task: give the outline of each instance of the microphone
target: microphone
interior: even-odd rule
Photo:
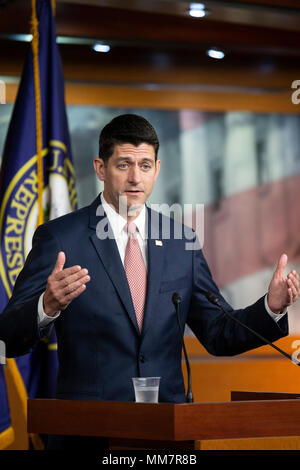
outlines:
[[[228,316],[237,323],[248,330],[253,334],[259,338],[261,340],[269,345],[275,349],[284,356],[291,360],[293,363],[299,366],[300,362],[268,340],[258,333],[242,322],[237,318],[228,312],[222,305],[220,301],[217,296],[213,293],[209,291],[203,291],[204,294],[208,301],[217,306]]]
[[[184,341],[184,334],[181,326],[179,314],[179,306],[181,302],[181,297],[178,293],[174,293],[172,297],[172,301],[174,305],[176,310],[177,320],[178,325],[182,341],[183,348],[184,352],[186,366],[187,370],[188,386],[186,397],[187,404],[188,403],[193,403],[194,400],[193,397],[192,389],[191,384],[191,374],[189,361]]]

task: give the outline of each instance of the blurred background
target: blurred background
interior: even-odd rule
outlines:
[[[205,204],[204,233],[204,252],[216,281],[228,301],[237,308],[254,302],[266,292],[274,268],[281,253],[286,252],[289,258],[289,268],[300,269],[300,90],[300,21],[300,3],[295,0],[209,0],[197,4],[179,0],[125,0],[56,0],[56,17],[57,39],[62,60],[65,80],[65,93],[79,207],[89,204],[102,189],[95,176],[92,163],[98,152],[98,139],[101,128],[117,114],[131,112],[143,115],[155,126],[161,142],[160,157],[162,161],[161,173],[149,203]],[[195,341],[188,328],[186,334],[192,361],[196,400],[227,400],[229,391],[237,387],[256,390],[299,391],[299,379],[294,366],[266,347],[236,358],[211,358]],[[29,43],[31,2],[24,0],[0,0],[0,79],[6,84],[6,101],[0,107],[0,151],[1,155]],[[297,338],[300,334],[300,303],[291,308],[289,319],[291,336],[280,341],[281,345],[291,353],[295,351]]]

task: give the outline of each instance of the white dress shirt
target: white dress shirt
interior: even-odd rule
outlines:
[[[104,198],[102,193],[100,196],[102,205],[112,229],[123,265],[124,265],[125,253],[128,238],[128,234],[125,229],[127,222],[120,214],[118,214],[112,205],[108,204]],[[141,211],[134,221],[137,227],[137,237],[146,267],[146,271],[148,265],[147,250],[146,213],[145,204]],[[43,309],[43,299],[44,293],[39,297],[38,308],[38,323],[39,327],[45,327],[59,316],[61,312],[58,312],[55,316],[51,317],[46,314]],[[281,314],[276,314],[271,311],[268,305],[267,298],[267,293],[264,300],[266,310],[271,317],[277,322],[285,315],[286,311]]]
[[[117,213],[113,206],[107,203],[104,198],[102,193],[101,196],[101,200],[103,208],[106,214],[113,232],[118,248],[119,253],[124,266],[125,253],[128,239],[128,234],[126,228],[127,220]],[[147,243],[146,220],[146,210],[144,205],[141,211],[138,216],[133,220],[137,228],[137,238],[142,253],[146,268],[147,269],[148,262],[147,257]]]

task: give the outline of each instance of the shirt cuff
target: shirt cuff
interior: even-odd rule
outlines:
[[[267,298],[267,293],[264,298],[265,308],[268,313],[272,318],[273,319],[277,322],[287,313],[287,309],[285,309],[282,313],[278,314],[276,314],[273,312],[271,310],[268,305]]]
[[[39,297],[38,308],[38,325],[40,328],[44,328],[54,320],[59,317],[60,313],[60,311],[54,316],[52,316],[52,317],[46,314],[43,309],[43,301],[44,293]]]

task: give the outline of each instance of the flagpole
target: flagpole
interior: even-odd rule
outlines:
[[[51,0],[51,3],[53,16],[55,16],[56,12],[56,4],[55,0]]]
[[[54,18],[55,6],[54,0],[36,0],[31,2],[32,9],[31,30],[33,37],[31,47],[24,68],[5,144],[1,167],[0,206],[0,237],[1,241],[0,260],[0,312],[8,306],[8,300],[11,296],[17,276],[21,270],[27,255],[26,248],[30,247],[31,230],[35,228],[31,224],[31,218],[38,204],[39,213],[38,224],[43,223],[46,219],[43,208],[43,187],[53,185],[47,200],[52,219],[76,209],[76,192],[64,98],[64,84],[60,57],[56,42]],[[25,432],[26,418],[26,405],[28,393],[36,394],[34,382],[40,380],[40,372],[48,375],[44,393],[48,398],[54,394],[57,371],[56,339],[54,329],[47,349],[42,341],[38,342],[36,351],[23,356],[20,366],[17,359],[7,359],[7,367],[0,376],[0,449],[9,445],[14,440],[14,429],[18,429],[18,436],[28,437]],[[21,242],[13,248],[17,255],[15,263],[11,267],[11,245],[8,239],[14,233]],[[30,442],[34,449],[43,449],[44,445],[39,435],[30,435]],[[26,214],[23,218],[23,205],[18,204],[18,195],[22,194],[26,189]],[[14,414],[10,415],[9,404],[18,412],[18,420],[13,422]],[[44,101],[48,105],[47,113],[42,114]],[[47,360],[47,370],[43,369],[44,361]],[[61,187],[67,196],[61,197]],[[48,76],[49,80],[42,81],[42,76]],[[53,61],[50,65],[48,59],[51,54]],[[62,176],[60,168],[66,169]],[[2,392],[2,387],[7,390],[7,394]],[[58,166],[54,167],[54,160]]]
[[[32,45],[34,78],[35,92],[36,127],[36,138],[37,160],[38,193],[38,225],[42,224],[44,220],[43,211],[43,195],[44,183],[43,172],[42,149],[43,148],[42,123],[41,96],[40,90],[39,59],[38,55],[39,49],[39,43],[38,22],[36,10],[36,0],[32,0],[32,15],[31,20],[32,40],[31,47]]]

